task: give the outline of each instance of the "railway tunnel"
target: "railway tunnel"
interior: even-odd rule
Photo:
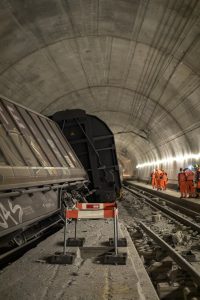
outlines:
[[[0,95],[44,116],[51,117],[58,112],[68,110],[84,110],[88,115],[97,117],[105,123],[114,135],[119,166],[123,173],[124,178],[133,178],[146,183],[152,170],[157,166],[167,171],[169,187],[176,188],[178,169],[200,164],[200,0],[194,0],[23,0],[1,0],[0,5]],[[96,264],[94,270],[99,276],[93,278],[96,285],[98,281],[103,290],[90,290],[92,299],[145,299],[155,300],[158,293],[159,299],[191,299],[181,285],[178,296],[183,291],[184,297],[176,298],[173,287],[165,281],[163,286],[158,280],[157,295],[146,277],[145,269],[135,264],[134,269],[140,269],[141,273],[136,275],[129,269],[124,273],[123,269],[113,275],[113,270],[99,272]],[[56,269],[54,275],[49,274],[49,280],[54,282],[51,288],[44,286],[33,277],[32,281],[39,289],[32,297],[36,299],[66,299],[77,295],[77,289],[73,290],[74,276],[83,276],[89,287],[90,281],[78,272],[82,265],[78,263],[78,270],[71,268],[67,274],[67,284],[60,285],[57,293],[56,276],[62,281],[64,276]],[[137,226],[133,225],[131,214],[138,218],[137,209],[143,210],[146,201],[162,211],[158,197],[146,194],[142,197],[138,189],[145,186],[141,183],[127,198],[129,202],[121,206],[123,218],[127,220],[130,235],[122,228],[122,236],[127,238],[130,246],[133,231],[138,231]],[[169,196],[173,208],[195,219],[185,221],[171,212],[170,217],[179,219],[179,224],[192,232],[184,234],[191,237],[192,245],[184,256],[196,246],[193,240],[200,240],[200,226],[196,222],[200,216],[200,207],[198,201],[185,201],[181,209],[177,200],[179,195],[172,192]],[[13,291],[23,300],[29,298],[28,283],[21,283],[23,296],[15,278],[17,269],[22,267],[18,261],[10,267],[14,285]],[[200,278],[200,267],[194,263],[194,270],[175,254],[171,252],[178,266],[186,270],[196,283]],[[138,277],[142,287],[147,287],[143,297],[132,290],[134,285],[130,278]],[[103,234],[99,233],[97,222],[93,221],[92,238],[105,237],[104,223],[101,223]],[[43,241],[44,256],[50,253],[46,249],[56,250],[50,246],[58,238],[51,237],[49,241]],[[149,210],[147,214],[160,225],[160,215]],[[35,265],[30,265],[30,255],[25,262],[34,270],[32,275],[40,273]],[[140,261],[135,251],[128,249],[131,260]],[[147,254],[153,250],[148,248],[154,238],[151,232],[151,239],[145,250],[137,251],[139,255],[147,250]],[[9,289],[9,269],[3,278],[5,285]],[[5,299],[12,298],[11,291],[2,290]],[[91,299],[88,290],[83,290],[83,299]],[[92,267],[85,264],[84,271],[87,277]],[[116,289],[111,280],[124,285],[121,289]],[[79,294],[84,285],[81,281],[77,285]],[[88,238],[87,227],[85,222],[82,228]],[[36,250],[31,255],[41,261]],[[57,199],[55,189],[48,193]],[[162,220],[161,227],[169,228]],[[173,225],[171,230],[181,231]],[[181,243],[179,253],[184,252]],[[199,296],[199,290],[195,291],[195,296]],[[199,260],[200,253],[194,253]],[[125,294],[129,288],[132,294]],[[181,239],[184,246],[187,240]],[[63,240],[60,232],[58,239]],[[145,229],[145,225],[141,223],[141,228]],[[136,244],[142,241],[136,239]],[[151,292],[148,298],[148,288]],[[0,109],[0,116],[4,116]]]
[[[179,167],[199,162],[200,149],[199,124],[200,126],[199,75],[200,64],[199,55],[200,44],[199,33],[200,4],[198,0],[186,1],[161,1],[157,0],[111,1],[4,1],[0,3],[1,22],[0,33],[1,38],[0,49],[0,90],[1,94],[36,111],[48,116],[60,110],[79,108],[105,121],[115,135],[118,155],[122,164],[129,165],[129,173],[133,172],[143,179],[147,179],[153,163],[163,159],[163,165],[168,171],[169,178],[174,182]],[[150,167],[142,165],[150,162]]]

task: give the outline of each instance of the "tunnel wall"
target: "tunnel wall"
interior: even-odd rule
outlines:
[[[114,0],[94,0],[66,1],[58,0],[12,1],[5,0],[0,2],[0,41],[0,94],[11,98],[15,101],[45,115],[51,115],[60,110],[82,108],[89,114],[97,116],[105,122],[116,136],[117,153],[123,153],[125,158],[129,158],[134,168],[137,164],[187,153],[199,153],[200,149],[200,41],[199,37],[200,5],[200,0]],[[164,166],[170,177],[170,182],[175,182],[179,164]],[[145,168],[139,171],[139,177],[145,181],[148,176],[151,168]],[[181,165],[189,163],[185,161]]]

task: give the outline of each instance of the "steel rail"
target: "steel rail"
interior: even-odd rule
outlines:
[[[199,213],[194,210],[184,207],[181,205],[172,201],[173,200],[168,199],[165,197],[163,197],[167,195],[166,194],[162,195],[163,196],[152,194],[151,192],[147,191],[141,187],[137,187],[133,184],[129,183],[130,186],[136,190],[141,191],[145,194],[155,198],[156,197],[157,197],[164,201],[170,206],[173,208],[175,208],[181,211],[189,216],[196,217],[194,216],[199,216],[200,218],[200,213]]]
[[[165,207],[157,203],[151,199],[150,199],[146,196],[145,195],[141,195],[144,200],[161,211],[162,211],[166,214],[174,218],[174,219],[179,221],[185,225],[188,226],[197,231],[200,232],[200,225],[196,224],[177,213],[172,211]],[[137,196],[138,196],[138,192],[135,191],[129,188],[125,187],[124,188],[133,194]]]
[[[170,257],[182,268],[190,274],[196,283],[200,286],[200,273],[186,260],[176,251],[162,239],[156,234],[148,227],[142,222],[140,221],[139,223],[144,231],[158,244],[167,251]]]

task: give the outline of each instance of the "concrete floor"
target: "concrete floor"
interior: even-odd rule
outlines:
[[[86,252],[83,256],[83,252],[78,248],[73,249],[69,248],[68,250],[77,252],[77,257],[73,265],[51,265],[46,263],[46,258],[58,251],[62,251],[63,235],[63,229],[45,240],[18,260],[3,270],[0,275],[0,299],[10,299],[31,300],[46,299],[51,300],[55,299],[90,300],[101,299],[146,300],[154,300],[158,299],[153,287],[125,227],[121,223],[120,228],[120,235],[128,238],[128,248],[121,248],[120,251],[128,251],[128,257],[127,264],[123,266],[115,266],[103,265],[96,262],[94,252],[90,255]],[[103,247],[103,242],[107,241],[109,237],[112,237],[113,231],[113,221],[100,220],[79,221],[78,232],[78,237],[86,237],[86,243],[83,247]],[[68,228],[69,230],[68,236],[73,237],[74,228],[74,224],[70,224]]]

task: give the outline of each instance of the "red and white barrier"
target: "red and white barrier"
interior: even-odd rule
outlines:
[[[106,209],[106,208],[110,209],[114,207],[117,207],[116,202],[111,202],[113,203],[78,203],[76,204],[76,208],[81,209]]]
[[[69,238],[70,242],[76,243],[84,239],[82,238],[77,239],[76,234],[76,229],[77,221],[80,219],[113,219],[114,223],[114,239],[115,255],[114,259],[119,256],[118,255],[118,210],[116,201],[111,203],[77,203],[75,207],[72,209],[66,209],[65,212],[65,222],[64,243],[64,254],[66,250],[66,236],[67,220],[70,219],[75,219],[75,238]]]
[[[109,243],[112,247],[114,246],[115,251],[106,253],[105,252],[104,263],[117,265],[118,264],[126,264],[127,253],[118,253],[118,242],[121,240],[118,240],[118,210],[116,202],[111,203],[77,203],[75,207],[71,209],[66,208],[65,213],[64,241],[63,254],[59,255],[56,254],[53,258],[53,263],[65,264],[72,263],[74,259],[75,255],[70,252],[66,253],[66,246],[75,246],[82,247],[85,241],[85,238],[77,238],[77,224],[79,219],[97,219],[112,218],[114,222],[114,238],[109,239]],[[75,219],[75,237],[66,239],[68,219]],[[127,241],[125,241],[126,246],[127,246]]]
[[[66,218],[69,219],[95,219],[114,218],[118,215],[118,211],[117,206],[115,202],[111,203],[77,203],[76,207],[74,209],[70,209],[66,210]]]

